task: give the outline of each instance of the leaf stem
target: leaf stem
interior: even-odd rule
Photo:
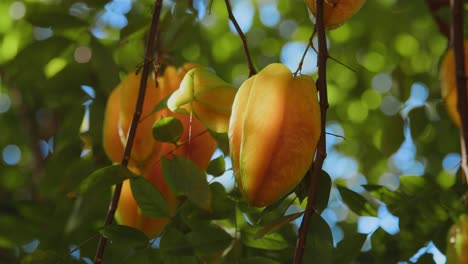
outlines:
[[[326,65],[328,56],[328,52],[326,44],[326,35],[324,21],[324,0],[315,0],[316,12],[316,28],[318,40],[318,78],[316,83],[320,99],[321,121],[321,132],[317,148],[316,159],[313,166],[313,171],[309,174],[310,180],[307,205],[299,231],[293,264],[301,264],[306,245],[306,242],[310,221],[315,211],[316,198],[318,177],[322,169],[323,163],[327,155],[326,150],[326,134],[325,130],[327,110],[329,106],[328,99],[326,77]]]
[[[142,111],[146,90],[147,80],[152,66],[154,42],[158,28],[163,0],[156,0],[151,23],[150,31],[147,42],[145,58],[141,78],[137,101],[134,113],[128,135],[121,164],[126,167],[128,166],[130,156],[137,128]],[[121,183],[116,186],[113,195],[105,220],[104,226],[112,224],[119,200],[123,183]],[[98,244],[94,261],[95,264],[100,264],[102,261],[107,241],[107,239],[101,234]]]

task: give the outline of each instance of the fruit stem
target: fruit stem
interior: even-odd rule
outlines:
[[[128,135],[121,164],[127,168],[137,128],[142,111],[146,91],[147,81],[151,68],[153,60],[153,51],[154,43],[158,29],[162,4],[163,0],[156,0],[153,13],[150,30],[147,42],[146,49],[145,59],[142,72],[137,102]],[[122,183],[116,185],[105,220],[104,226],[112,225],[120,197],[122,187]],[[95,264],[100,264],[102,261],[107,239],[101,234],[98,244],[94,261]]]
[[[229,0],[225,0],[225,2],[229,18],[233,24],[241,39],[243,46],[245,55],[248,63],[249,71],[249,77],[250,77],[256,74],[256,71],[253,65],[246,38],[235,17],[233,14],[231,6]]]
[[[450,0],[451,14],[451,27],[450,31],[451,39],[451,45],[453,45],[455,61],[456,87],[457,87],[457,106],[461,121],[460,132],[462,137],[461,144],[462,151],[461,152],[465,154],[462,158],[462,176],[463,181],[466,185],[468,181],[468,171],[466,171],[468,161],[466,155],[468,148],[468,108],[467,87],[466,82],[467,78],[465,75],[465,57],[464,40],[463,19],[464,21],[463,12],[464,11],[463,4],[464,0]]]
[[[324,0],[316,0],[316,27],[318,42],[318,77],[316,84],[319,93],[321,116],[321,132],[317,148],[316,159],[313,166],[313,170],[309,177],[310,177],[310,181],[307,204],[303,219],[299,230],[294,259],[294,264],[301,264],[306,244],[306,238],[308,233],[310,221],[315,211],[316,198],[318,177],[322,169],[323,163],[327,155],[326,150],[326,131],[325,133],[327,109],[329,108],[328,99],[326,77],[326,67],[328,56],[328,52],[326,44],[326,37],[324,21]]]

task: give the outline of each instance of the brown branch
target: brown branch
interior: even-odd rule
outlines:
[[[249,69],[249,77],[250,77],[256,74],[256,71],[253,65],[246,38],[232,12],[231,4],[230,4],[229,0],[225,0],[225,2],[228,13],[229,18],[232,22],[242,41],[243,46],[245,55],[248,63]]]
[[[38,201],[42,200],[45,197],[42,197],[39,191],[39,184],[40,180],[44,174],[44,158],[43,158],[39,143],[40,137],[38,133],[38,129],[37,124],[34,118],[34,114],[28,106],[23,100],[21,91],[17,88],[11,89],[11,93],[13,100],[13,108],[17,113],[19,117],[20,123],[24,130],[26,134],[27,138],[27,142],[31,150],[33,159],[32,165],[31,178],[31,185],[30,190],[33,200]]]
[[[145,58],[136,106],[129,131],[127,142],[124,151],[124,153],[121,164],[126,167],[128,165],[131,152],[136,131],[142,111],[146,91],[147,79],[149,75],[151,66],[152,67],[154,42],[159,23],[162,4],[163,0],[156,0],[151,23],[150,31],[147,42]],[[116,186],[113,195],[105,220],[105,226],[112,224],[119,200],[123,183],[121,183]],[[106,246],[107,240],[103,235],[101,235],[99,241],[94,262],[96,264],[101,263],[104,252]]]
[[[313,172],[309,175],[310,179],[310,183],[308,195],[308,201],[302,222],[299,230],[294,259],[294,264],[301,264],[306,244],[306,240],[311,218],[315,211],[317,184],[319,175],[322,169],[323,163],[327,155],[326,150],[326,134],[325,130],[327,110],[329,106],[328,101],[326,78],[326,65],[328,56],[328,52],[326,44],[326,36],[324,22],[323,20],[324,0],[316,0],[316,25],[318,40],[318,78],[316,83],[320,98],[321,122],[321,133],[317,148],[316,159],[313,166]]]
[[[444,35],[448,40],[450,35],[450,31],[449,27],[437,13],[437,12],[442,6],[447,5],[449,4],[447,0],[446,0],[447,4],[443,1],[426,0],[426,3],[429,8],[431,12],[431,14],[439,29],[440,33]]]
[[[462,153],[467,153],[468,147],[468,106],[467,89],[465,71],[465,59],[464,40],[463,19],[464,21],[463,12],[463,0],[450,0],[451,12],[451,44],[453,45],[455,61],[457,96],[458,99],[457,106],[461,121],[461,126],[460,131],[462,138],[461,143]],[[468,171],[465,170],[467,162],[466,154],[462,160],[462,176],[464,173],[465,179],[465,184],[468,180]]]
[[[450,5],[450,0],[426,0],[427,3],[432,5],[439,6]],[[468,0],[463,0],[463,2],[468,3]]]

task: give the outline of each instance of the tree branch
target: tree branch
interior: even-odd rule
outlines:
[[[439,29],[440,33],[444,35],[448,40],[450,36],[450,29],[448,25],[442,19],[437,13],[437,12],[442,6],[450,4],[447,2],[450,0],[436,0],[438,1],[432,0],[426,0],[426,3],[429,8],[434,19]]]
[[[228,13],[229,18],[232,22],[242,41],[243,46],[245,55],[248,63],[249,71],[249,77],[250,77],[256,74],[256,71],[253,65],[246,38],[232,12],[231,4],[230,4],[229,0],[225,0],[225,2]]]
[[[43,158],[39,143],[40,137],[38,133],[38,127],[36,122],[34,118],[34,114],[28,106],[23,100],[21,90],[15,87],[11,89],[11,93],[13,100],[13,108],[18,114],[21,125],[23,128],[27,137],[27,142],[31,150],[33,158],[31,174],[31,185],[30,189],[33,200],[38,201],[42,200],[44,197],[40,194],[39,190],[39,186],[40,180],[44,174],[44,158]]]
[[[152,66],[154,41],[158,28],[162,4],[162,0],[156,0],[151,23],[150,31],[147,42],[145,58],[142,73],[139,90],[137,101],[128,136],[121,164],[126,167],[128,164],[136,131],[142,111],[146,90],[147,80]],[[105,220],[105,226],[112,224],[119,200],[122,187],[122,183],[117,185],[116,185],[112,199]],[[104,252],[106,246],[107,240],[103,235],[101,235],[99,241],[94,262],[96,264],[101,263]]]
[[[320,98],[321,121],[321,133],[317,148],[316,159],[313,166],[313,171],[310,175],[310,182],[307,205],[301,225],[299,229],[299,235],[297,240],[294,260],[294,264],[301,264],[306,244],[306,240],[311,218],[315,210],[316,196],[318,177],[322,169],[323,163],[327,155],[326,150],[326,134],[325,130],[328,105],[328,100],[326,78],[326,65],[328,56],[328,52],[326,44],[326,36],[324,23],[323,19],[324,15],[324,0],[316,0],[316,27],[318,39],[318,78],[316,82]]]
[[[461,124],[460,132],[463,139],[461,142],[462,153],[467,153],[468,147],[468,106],[467,87],[466,82],[467,78],[465,75],[465,52],[464,48],[463,13],[463,0],[450,0],[451,12],[451,44],[453,45],[455,61],[455,65],[457,93],[458,100],[457,105],[458,111],[460,116]],[[468,162],[465,154],[462,159],[462,176],[464,173],[465,179],[465,183],[468,182],[468,171],[463,170]]]
[[[446,5],[450,5],[450,0],[427,0],[425,1],[429,3],[428,4],[436,5],[441,6]],[[468,3],[468,0],[463,0],[464,3]]]

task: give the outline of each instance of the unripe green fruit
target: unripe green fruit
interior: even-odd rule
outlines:
[[[182,81],[179,88],[170,97],[167,104],[170,110],[177,113],[193,114],[209,129],[218,133],[226,133],[228,129],[232,105],[237,89],[223,80],[213,73],[203,68],[196,68],[187,72]]]

